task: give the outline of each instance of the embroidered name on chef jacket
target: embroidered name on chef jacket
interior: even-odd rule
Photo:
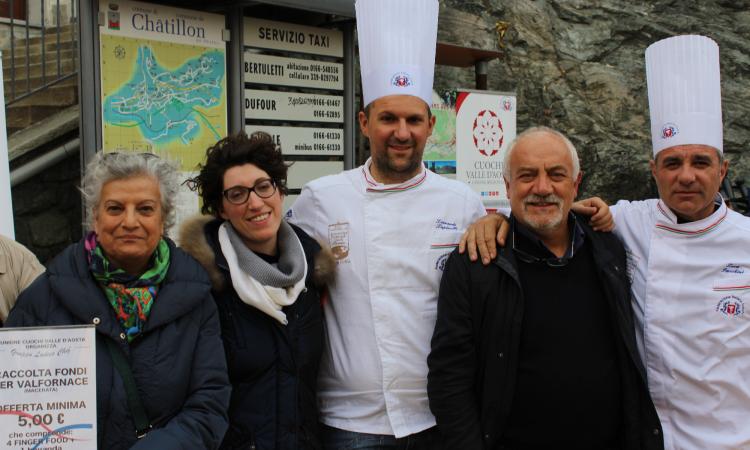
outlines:
[[[745,272],[744,268],[742,268],[739,264],[729,263],[723,268],[721,272],[724,273],[744,274]]]
[[[445,265],[449,256],[451,251],[458,246],[462,234],[459,230],[456,221],[442,218],[436,218],[430,242],[430,250],[436,250],[445,249],[450,251],[437,255],[434,261],[434,270],[444,271]]]

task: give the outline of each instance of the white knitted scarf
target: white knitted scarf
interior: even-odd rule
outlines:
[[[233,286],[239,297],[245,303],[254,307],[275,319],[285,326],[288,322],[282,307],[293,304],[305,287],[305,280],[307,273],[307,264],[304,257],[304,273],[300,280],[288,287],[282,288],[263,285],[240,267],[237,254],[229,238],[226,228],[232,225],[225,221],[219,228],[218,236],[221,249],[229,268]],[[298,238],[292,233],[297,244],[302,250],[302,245]]]

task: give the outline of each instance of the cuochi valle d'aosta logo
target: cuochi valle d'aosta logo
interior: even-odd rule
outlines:
[[[716,307],[716,311],[728,317],[738,317],[744,315],[744,302],[739,298],[733,295],[729,295],[721,299],[718,303]]]
[[[675,136],[679,133],[679,131],[676,125],[672,123],[667,123],[662,127],[661,134],[661,138],[664,139],[669,139]]]
[[[474,119],[472,131],[474,145],[483,156],[494,156],[499,152],[503,143],[504,133],[502,124],[497,114],[491,110],[481,110]]]
[[[393,75],[391,79],[391,85],[398,87],[407,87],[412,85],[411,77],[408,73],[404,72],[400,72]]]

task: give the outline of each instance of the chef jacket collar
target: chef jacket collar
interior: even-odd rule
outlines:
[[[692,236],[702,235],[714,230],[727,216],[728,209],[721,195],[717,193],[714,199],[714,203],[717,207],[711,215],[703,219],[696,221],[684,223],[679,223],[678,219],[674,212],[660,199],[657,204],[657,208],[659,212],[657,219],[656,227],[665,231],[679,235]]]
[[[516,248],[521,247],[520,251],[527,251],[532,255],[544,259],[553,259],[558,258],[548,248],[533,230],[521,223],[511,214],[510,220],[511,226],[511,237],[515,238],[516,234],[520,235],[521,239],[516,243]],[[568,248],[560,260],[564,260],[571,259],[574,255],[582,246],[585,238],[585,234],[579,223],[575,214],[571,211],[568,215],[568,222],[570,225]]]
[[[395,192],[401,192],[416,188],[424,182],[427,176],[427,171],[422,164],[421,171],[414,177],[404,182],[395,184],[388,184],[388,185],[377,182],[372,175],[370,169],[372,162],[371,156],[362,167],[362,171],[366,184],[366,188],[367,192],[380,192],[384,193]]]

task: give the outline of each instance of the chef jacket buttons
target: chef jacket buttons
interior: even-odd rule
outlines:
[[[127,339],[126,338],[126,334],[124,333],[120,333],[120,338],[123,340]]]
[[[92,321],[93,324],[95,325],[99,325],[101,321],[99,317],[94,317]]]

